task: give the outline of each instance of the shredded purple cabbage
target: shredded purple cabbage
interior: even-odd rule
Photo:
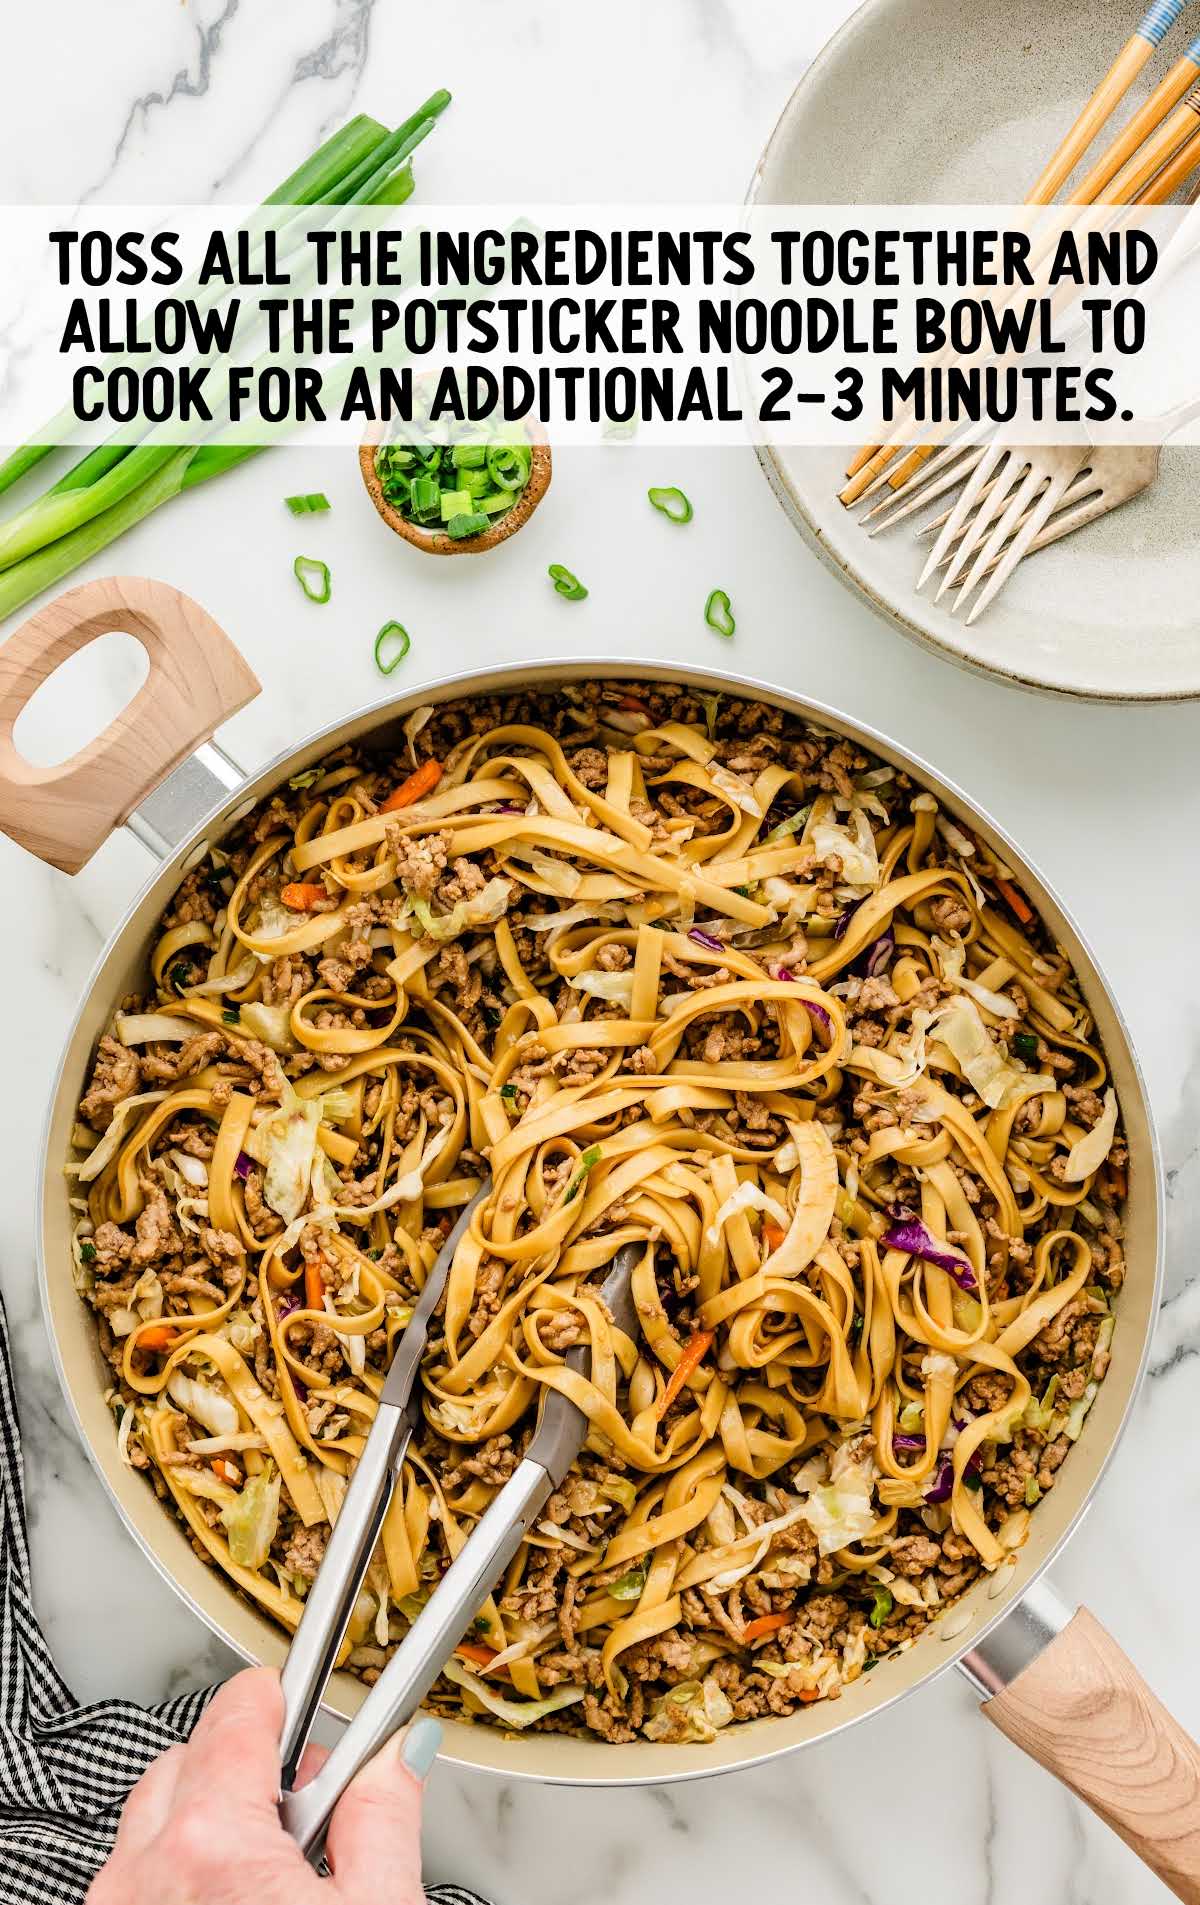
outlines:
[[[894,952],[896,943],[894,933],[890,926],[874,943],[867,953],[865,968],[868,977],[877,976],[885,970]]]
[[[860,902],[855,902],[844,910],[838,918],[834,927],[833,937],[835,941],[840,941],[845,935]]]
[[[832,1033],[832,1022],[829,1015],[822,1006],[813,1001],[806,999],[802,1001],[810,1014],[827,1033]]]
[[[975,1296],[978,1287],[974,1270],[968,1260],[939,1244],[918,1218],[907,1216],[901,1220],[894,1221],[880,1240],[886,1248],[901,1250],[935,1264],[947,1271],[964,1292]]]
[[[953,1462],[948,1454],[943,1453],[940,1457],[934,1477],[924,1496],[924,1501],[928,1504],[942,1503],[950,1499],[953,1485]]]
[[[711,951],[722,952],[726,949],[721,940],[699,928],[693,926],[688,932],[687,936],[696,943]]]
[[[921,1435],[915,1435],[904,1432],[895,1432],[892,1438],[893,1449],[911,1452],[924,1452],[926,1446],[925,1437]]]
[[[239,1151],[234,1167],[235,1174],[243,1181],[247,1181],[254,1161],[243,1151]]]
[[[276,1305],[276,1318],[281,1321],[295,1311],[303,1307],[301,1300],[289,1291],[280,1297]]]

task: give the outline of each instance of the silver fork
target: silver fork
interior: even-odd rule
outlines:
[[[990,569],[992,574],[966,617],[969,626],[995,597],[1093,455],[1093,446],[1042,446],[1029,450],[994,444],[984,450],[939,535],[917,582],[920,590],[948,556],[935,596],[936,601],[963,576],[953,606],[953,613],[962,612]]]
[[[925,469],[899,492],[876,504],[862,519],[873,535],[920,511],[958,485],[967,484],[955,505],[916,531],[919,539],[937,536],[917,586],[921,587],[938,568],[945,570],[935,600],[953,585],[974,556],[953,606],[957,613],[985,578],[991,578],[966,617],[969,625],[985,610],[1025,556],[1057,541],[1144,492],[1158,475],[1163,443],[1200,413],[1200,401],[1183,405],[1156,420],[1160,441],[1156,444],[1004,451],[1003,446],[981,446],[964,436],[931,457]]]

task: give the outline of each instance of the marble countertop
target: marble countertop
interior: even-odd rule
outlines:
[[[896,637],[820,568],[772,500],[751,451],[656,454],[627,448],[561,454],[553,493],[528,530],[486,564],[425,562],[388,538],[363,496],[352,457],[279,452],[164,510],[124,539],[116,567],[163,577],[197,596],[229,630],[263,680],[265,693],[223,731],[228,749],[248,768],[381,690],[369,653],[375,628],[396,615],[414,638],[397,687],[490,659],[598,653],[695,659],[765,675],[880,727],[963,783],[1028,847],[1088,935],[1124,1004],[1162,1128],[1171,1198],[1169,1279],[1147,1386],[1099,1501],[1054,1574],[1064,1596],[1087,1599],[1191,1730],[1200,1732],[1200,1660],[1191,1631],[1192,1567],[1200,1565],[1200,1464],[1191,1412],[1200,1336],[1196,946],[1200,707],[1086,707],[1030,697],[954,670]],[[540,190],[559,199],[740,198],[764,138],[805,64],[852,7],[840,0],[611,0],[602,8],[487,0],[424,14],[380,0],[122,0],[119,9],[65,0],[6,22],[6,108],[0,128],[0,202],[252,198],[355,109],[395,119],[442,82],[457,102],[417,164],[421,196],[450,202]],[[502,1905],[655,1905],[666,1896],[712,1905],[750,1887],[826,1905],[895,1905],[952,1897],[965,1905],[1131,1905],[1165,1896],[1117,1840],[979,1719],[967,1684],[951,1673],[879,1719],[800,1757],[713,1784],[633,1792],[552,1792],[441,1770],[431,1779],[426,1876],[472,1883]],[[221,1676],[236,1665],[155,1576],[116,1520],[65,1418],[37,1311],[31,1190],[40,1124],[61,1042],[94,959],[147,870],[143,848],[122,834],[73,882],[0,843],[6,925],[0,955],[8,1015],[0,1276],[13,1327],[25,1434],[37,1603],[66,1676],[81,1696],[158,1697]],[[30,716],[22,741],[61,759],[132,686],[127,656],[78,663]],[[647,483],[679,481],[696,502],[697,528],[675,533],[644,507]],[[289,574],[298,549],[332,563],[335,597],[323,610],[302,601]],[[739,627],[730,647],[704,629],[699,609],[714,583],[733,596]],[[333,499],[331,515],[299,530],[278,504],[287,492],[318,487]],[[585,604],[564,605],[544,581],[547,561],[566,561],[593,589]],[[65,137],[44,132],[50,81]]]

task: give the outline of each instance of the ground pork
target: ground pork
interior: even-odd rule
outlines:
[[[99,1129],[104,1129],[110,1123],[115,1107],[122,1099],[138,1090],[140,1081],[140,1066],[136,1054],[114,1037],[106,1034],[100,1040],[90,1082],[80,1104],[80,1114],[85,1122]]]
[[[388,850],[395,855],[397,880],[406,893],[426,898],[432,895],[447,864],[447,853],[450,836],[443,832],[417,838],[404,836],[398,823],[387,828]]]

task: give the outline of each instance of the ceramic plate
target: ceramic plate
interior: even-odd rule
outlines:
[[[1050,10],[1042,0],[868,0],[810,68],[779,121],[756,172],[750,198],[765,203],[1017,203],[1124,41],[1139,10],[1133,0],[1062,0]],[[758,452],[771,484],[808,542],[831,568],[907,635],[957,662],[1028,686],[1094,699],[1159,700],[1200,697],[1200,535],[1196,527],[1194,455],[1187,448],[1165,450],[1158,484],[1125,508],[1028,560],[971,630],[915,590],[919,546],[899,529],[870,540],[835,497],[847,458],[842,450],[771,447]],[[1128,105],[1131,112],[1185,44],[1177,29]]]

